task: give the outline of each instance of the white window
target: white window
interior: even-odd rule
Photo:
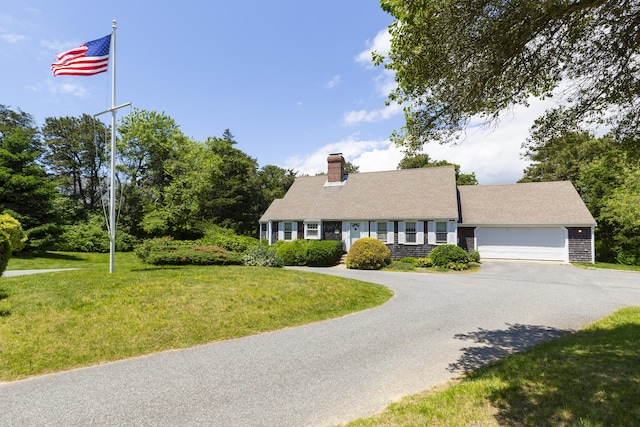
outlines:
[[[388,234],[387,227],[387,222],[378,222],[377,225],[377,238],[382,241],[382,242],[387,243],[387,232]]]
[[[403,222],[399,222],[398,227],[398,244],[419,245],[424,244],[424,221],[405,221]]]
[[[416,243],[417,241],[416,236],[417,238],[417,229],[416,222],[405,222],[405,243],[411,244],[412,243]]]
[[[284,225],[284,240],[287,241],[291,241],[292,239],[292,223],[290,222],[285,222]]]
[[[305,223],[305,239],[319,239],[320,237],[320,228],[319,223]]]
[[[446,244],[447,242],[447,222],[436,222],[436,244]]]

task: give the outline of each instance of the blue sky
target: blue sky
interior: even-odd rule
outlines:
[[[0,15],[0,103],[32,114],[40,126],[46,117],[76,116],[100,112],[111,106],[110,73],[90,77],[52,76],[50,65],[58,53],[111,33],[112,20],[117,19],[117,104],[131,102],[137,108],[163,112],[174,119],[185,134],[201,142],[210,136],[220,136],[227,127],[236,136],[237,147],[258,160],[260,166],[272,164],[310,174],[325,171],[327,154],[342,151],[347,160],[359,166],[361,172],[395,169],[403,154],[387,140],[394,129],[401,128],[405,120],[398,105],[385,106],[386,96],[393,86],[393,76],[382,68],[370,66],[370,50],[386,51],[389,41],[385,30],[392,20],[374,0],[274,1],[200,1],[164,2],[111,0],[107,2],[24,0],[4,5]],[[526,164],[519,156],[533,119],[542,113],[544,105],[535,101],[529,109],[517,108],[505,115],[497,128],[489,130],[473,125],[456,146],[427,145],[426,150],[434,159],[444,159],[460,164],[464,172],[475,172],[481,184],[511,183],[519,179]],[[132,111],[126,107],[118,112],[119,118]]]

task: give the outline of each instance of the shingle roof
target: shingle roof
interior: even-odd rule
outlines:
[[[463,224],[521,224],[590,225],[596,222],[570,181],[544,182],[497,185],[458,186],[461,208],[461,219]]]
[[[279,220],[305,220],[378,219],[452,219],[458,217],[458,213],[454,167],[440,167],[351,174],[343,184],[326,186],[327,175],[298,177],[283,199],[275,200],[263,215],[260,221]]]

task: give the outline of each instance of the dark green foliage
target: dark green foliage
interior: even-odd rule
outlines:
[[[386,245],[376,238],[367,238],[358,239],[352,246],[346,258],[345,263],[347,267],[351,269],[374,270],[378,270],[385,266],[390,264],[391,260],[390,254],[390,250]]]
[[[218,246],[211,246],[199,245],[192,241],[179,241],[168,238],[157,238],[147,240],[135,248],[136,255],[144,262],[155,265],[238,265],[242,264],[242,256]]]
[[[240,253],[244,253],[259,244],[259,240],[253,237],[236,235],[233,230],[220,227],[215,225],[207,228],[205,232],[205,236],[197,241],[202,244],[207,245],[220,246],[230,251]]]
[[[155,265],[242,265],[242,259],[240,254],[228,251],[223,248],[216,246],[179,246],[169,246],[165,247],[160,251],[151,251],[146,260],[147,263]]]
[[[6,269],[6,267],[11,256],[11,250],[10,239],[8,235],[0,229],[0,277]]]
[[[468,257],[469,255],[469,261],[475,263],[480,263],[480,255],[478,251],[476,250],[472,250],[474,251],[469,252]]]
[[[99,215],[93,215],[88,221],[69,226],[65,226],[62,234],[56,246],[56,250],[75,252],[94,252],[105,253],[110,251],[110,239],[105,224],[105,220]],[[132,251],[135,245],[136,241],[135,237],[121,230],[117,230],[116,235],[116,251]]]
[[[297,240],[290,242],[277,242],[275,246],[276,252],[285,265],[306,266],[331,266],[336,264],[344,251],[343,243],[341,241],[317,240]]]
[[[259,244],[248,250],[244,255],[243,261],[244,265],[250,266],[273,267],[281,267],[284,265],[281,259],[276,253],[275,249]]]
[[[457,246],[453,245],[441,245],[435,247],[429,254],[429,258],[431,259],[434,266],[450,268],[451,269],[457,269],[457,264],[467,264],[471,261],[469,253]]]
[[[32,116],[19,110],[13,111],[0,104],[0,212],[8,213],[20,222],[23,228],[30,239],[25,250],[46,249],[49,237],[55,238],[59,219],[54,209],[54,201],[59,195],[54,184],[47,176],[44,168],[39,162],[42,152],[42,148],[37,127]],[[43,226],[43,229],[33,230]]]

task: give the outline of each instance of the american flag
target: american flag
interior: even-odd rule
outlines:
[[[57,62],[51,65],[54,76],[64,75],[87,76],[98,74],[107,71],[108,67],[111,34],[99,39],[87,42],[78,47],[57,55]]]

